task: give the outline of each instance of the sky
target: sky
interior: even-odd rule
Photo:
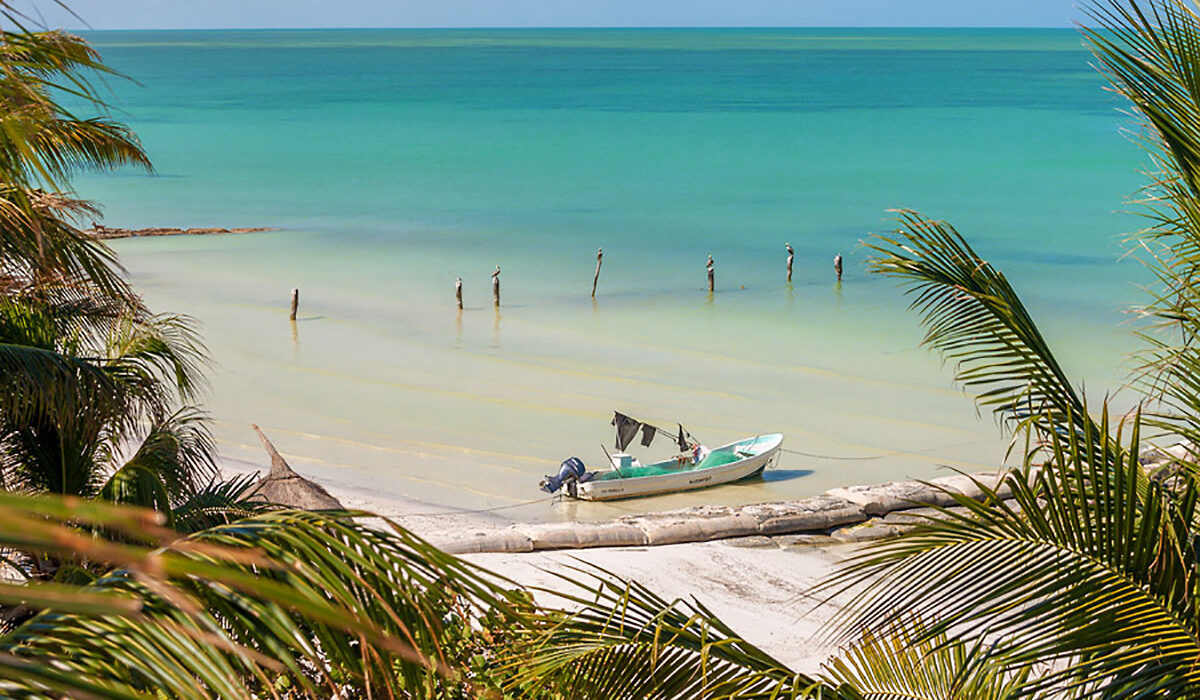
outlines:
[[[57,7],[54,0],[16,0],[16,5],[41,13],[48,25],[73,29],[269,28],[344,27],[628,27],[645,26],[948,27],[1068,27],[1079,15],[1075,0],[65,0],[83,22]]]

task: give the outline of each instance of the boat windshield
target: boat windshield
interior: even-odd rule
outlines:
[[[596,478],[600,480],[613,480],[625,478],[639,478],[672,474],[683,472],[701,470],[725,465],[744,459],[744,455],[735,454],[735,450],[739,445],[733,445],[712,451],[709,455],[698,464],[693,465],[689,462],[681,466],[675,459],[644,465],[640,465],[621,469],[619,473],[615,470],[603,472]]]

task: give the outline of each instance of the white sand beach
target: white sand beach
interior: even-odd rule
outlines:
[[[774,545],[747,547],[738,539],[720,541],[651,547],[572,550],[510,554],[467,554],[463,558],[528,587],[560,588],[563,584],[552,573],[591,564],[627,579],[638,581],[665,598],[697,599],[746,639],[798,672],[818,672],[821,663],[837,651],[821,628],[838,609],[836,602],[825,604],[809,596],[812,588],[832,571],[854,546],[780,548]],[[554,604],[553,596],[540,594],[542,603]]]
[[[809,596],[811,589],[851,553],[855,545],[781,547],[770,538],[753,537],[672,545],[506,553],[467,554],[463,558],[525,587],[559,589],[563,583],[554,575],[576,567],[596,566],[626,579],[638,581],[665,598],[697,599],[744,637],[796,671],[814,672],[837,648],[822,636],[822,627],[838,609],[836,601],[824,604]],[[507,530],[513,521],[499,513],[463,512],[371,493],[316,479],[347,507],[386,516],[417,534],[436,543],[470,531]],[[266,466],[242,461],[225,461],[221,469],[227,474],[266,471]],[[550,605],[560,601],[550,594],[538,593],[539,600]]]

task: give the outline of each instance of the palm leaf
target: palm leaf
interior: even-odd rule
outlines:
[[[1029,668],[1013,673],[998,665],[982,641],[967,643],[943,633],[927,635],[919,619],[894,624],[881,635],[868,630],[861,639],[825,665],[823,677],[831,686],[865,700],[1013,700],[1019,696],[1030,675]]]
[[[600,569],[572,569],[570,574],[558,574],[563,590],[546,591],[569,602],[572,613],[547,613],[536,632],[513,649],[508,664],[516,673],[511,682],[514,688],[545,687],[565,698],[678,698],[835,697],[821,693],[814,680],[793,671],[737,635],[698,601],[666,600],[636,582],[626,581]]]
[[[173,527],[172,513],[168,491],[159,475],[152,469],[134,461],[127,464],[113,474],[101,488],[98,495],[100,499],[114,503],[151,509],[162,512],[166,518],[166,525]]]
[[[26,668],[52,669],[78,687],[108,698],[160,693],[179,698],[241,698],[270,693],[279,679],[310,696],[369,694],[422,696],[441,684],[463,682],[455,666],[442,656],[443,621],[450,599],[469,600],[504,613],[510,598],[479,572],[401,530],[382,532],[337,515],[278,511],[175,540],[155,523],[157,514],[78,501],[32,500],[0,494],[0,543],[114,564],[118,567],[81,590],[84,595],[56,600],[37,591],[62,595],[64,588],[31,587],[29,602],[49,608],[0,639],[0,679],[7,697],[43,697],[53,680],[19,672]],[[62,526],[67,520],[122,535],[122,542],[94,538]]]
[[[191,494],[173,510],[174,528],[183,533],[192,533],[252,516],[279,507],[254,498],[258,477],[254,473],[241,475],[225,481],[213,480]]]
[[[1196,420],[1196,389],[1191,374],[1200,363],[1194,345],[1200,325],[1200,210],[1200,18],[1181,0],[1138,2],[1112,0],[1093,4],[1088,11],[1096,26],[1082,28],[1083,35],[1117,91],[1130,100],[1145,127],[1142,142],[1157,166],[1142,202],[1150,225],[1135,237],[1140,248],[1149,254],[1148,265],[1161,284],[1143,313],[1158,320],[1156,335],[1143,334],[1148,346],[1137,383],[1150,395],[1165,399],[1164,411],[1151,423],[1192,440],[1200,436]]]
[[[926,329],[925,342],[956,366],[956,380],[978,394],[977,401],[1013,424],[1037,426],[1044,433],[1067,423],[1068,416],[1079,428],[1089,423],[1083,404],[1026,308],[1001,272],[979,256],[953,227],[943,222],[928,220],[911,211],[898,211],[901,228],[890,236],[877,236],[869,246],[879,254],[870,260],[871,271],[904,279],[914,297],[911,307],[920,312]]]
[[[1080,435],[1052,436],[1051,459],[1035,473],[1013,472],[1007,478],[1015,504],[1002,504],[993,492],[985,502],[954,496],[965,515],[941,508],[941,516],[900,537],[870,546],[828,584],[832,588],[863,588],[840,617],[850,631],[878,629],[912,615],[939,621],[928,628],[931,636],[952,630],[968,638],[999,640],[996,653],[1015,666],[1054,662],[1056,668],[1029,685],[1033,690],[1105,682],[1105,698],[1144,697],[1146,692],[1188,695],[1200,680],[1200,629],[1196,606],[1197,560],[1191,529],[1196,517],[1196,488],[1188,481],[1177,494],[1158,483],[1147,483],[1135,454],[1108,435],[1107,410],[1101,425]],[[1138,420],[1134,421],[1130,444],[1138,444]]]
[[[212,482],[218,474],[214,458],[216,447],[207,427],[205,414],[192,407],[186,407],[153,423],[134,456],[126,463],[125,468],[133,466],[155,475],[171,499],[168,508],[199,492],[203,484]],[[135,503],[144,507],[159,507],[145,503]]]

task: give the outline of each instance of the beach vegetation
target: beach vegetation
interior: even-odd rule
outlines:
[[[0,583],[0,601],[6,604],[0,647],[0,695],[15,698],[78,697],[92,698],[413,697],[487,697],[485,666],[460,663],[467,651],[479,652],[463,637],[480,638],[488,627],[465,627],[454,620],[481,619],[505,630],[527,600],[483,579],[478,571],[401,530],[359,523],[349,514],[273,511],[185,536],[167,527],[160,512],[94,501],[0,493],[0,546],[34,551],[85,564],[89,573],[58,581],[8,581]]]
[[[18,698],[487,697],[502,697],[501,682],[488,669],[492,645],[511,631],[529,599],[385,521],[362,524],[361,513],[289,511],[254,498],[254,475],[224,480],[215,468],[215,446],[198,403],[203,393],[207,355],[192,318],[151,312],[128,284],[114,252],[81,228],[98,210],[75,196],[68,178],[78,171],[151,164],[133,132],[107,117],[77,117],[63,100],[105,114],[97,79],[117,77],[83,39],[63,32],[26,29],[27,18],[0,1],[0,121],[0,696]]]
[[[204,415],[194,407],[202,394],[207,357],[192,318],[151,312],[127,283],[114,251],[79,228],[99,213],[94,205],[77,198],[70,186],[70,175],[81,170],[109,170],[130,165],[150,169],[150,160],[132,131],[109,117],[101,92],[104,78],[118,77],[83,39],[62,31],[34,31],[25,27],[26,18],[6,4],[0,9],[0,138],[0,483],[8,490],[52,493],[135,503],[168,512],[197,498],[212,500],[217,476]],[[80,116],[67,103],[95,112],[98,116]]]

